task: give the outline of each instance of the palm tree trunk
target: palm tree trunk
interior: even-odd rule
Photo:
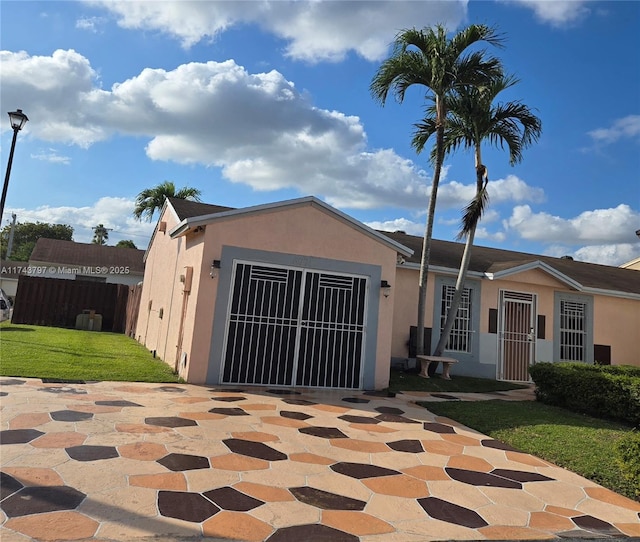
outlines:
[[[429,202],[426,227],[423,242],[420,268],[416,342],[416,354],[421,355],[425,354],[424,335],[424,328],[428,275],[433,227],[434,223],[437,194],[444,155],[444,123],[446,116],[446,111],[444,105],[444,100],[441,100],[437,94],[435,98],[436,104],[437,116],[436,121],[437,125],[436,132],[436,159]]]
[[[445,324],[433,355],[436,356],[442,356],[452,330],[460,303],[464,292],[464,285],[466,280],[477,223],[474,223],[467,236],[464,250],[456,282],[454,296],[447,314]],[[478,144],[475,150],[477,197],[483,189],[483,180],[484,168],[482,167],[480,146]],[[435,373],[436,365],[433,370]]]

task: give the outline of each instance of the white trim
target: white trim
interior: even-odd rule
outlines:
[[[485,276],[490,280],[496,280],[527,271],[540,269],[560,281],[566,284],[576,290],[582,291],[583,287],[579,282],[571,278],[543,261],[535,260],[536,261],[528,262],[493,273],[486,271]]]

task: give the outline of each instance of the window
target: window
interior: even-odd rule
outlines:
[[[585,350],[586,342],[586,314],[587,310],[586,303],[582,302],[565,300],[560,300],[560,361],[586,361],[586,354]]]
[[[472,344],[471,336],[472,302],[472,289],[468,288],[464,288],[462,298],[456,316],[452,330],[445,349],[449,351],[470,353]],[[440,321],[440,331],[443,332],[447,314],[452,302],[455,292],[455,286],[444,284],[442,286]]]

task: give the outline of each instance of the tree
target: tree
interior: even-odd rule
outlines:
[[[434,172],[429,201],[420,268],[417,325],[418,330],[416,349],[417,355],[424,354],[424,326],[428,272],[437,193],[444,156],[444,132],[447,115],[446,98],[449,94],[464,85],[480,85],[502,74],[501,63],[496,58],[488,57],[484,51],[467,52],[471,46],[480,42],[498,45],[502,44],[502,38],[489,26],[472,24],[449,39],[445,28],[441,25],[423,29],[405,29],[396,35],[391,56],[382,63],[371,82],[370,89],[374,98],[384,105],[390,91],[401,104],[408,88],[416,84],[425,87],[426,95],[433,98],[435,106],[434,124],[436,137]]]
[[[137,249],[136,245],[135,244],[132,240],[121,240],[114,246],[122,248],[130,248]]]
[[[13,235],[13,242],[12,251],[9,259],[16,261],[28,261],[37,241],[40,237],[71,241],[73,236],[73,228],[69,225],[45,223],[41,222],[25,222],[15,224]],[[8,225],[2,229],[0,234],[1,244],[1,254],[2,260],[6,258],[8,241],[12,226]]]
[[[140,192],[136,199],[136,205],[133,212],[134,217],[140,221],[144,215],[150,223],[156,210],[160,210],[164,204],[165,198],[170,197],[200,202],[201,190],[190,187],[184,187],[177,191],[173,182],[166,181],[154,187],[146,189]]]
[[[499,93],[517,83],[513,76],[504,76],[495,79],[483,87],[464,86],[447,97],[448,116],[443,143],[445,156],[461,147],[474,149],[476,185],[476,195],[464,210],[458,239],[466,238],[465,246],[456,283],[455,291],[434,355],[441,356],[447,344],[463,294],[476,228],[488,203],[487,185],[489,180],[486,166],[482,162],[481,146],[484,141],[502,148],[506,146],[509,152],[509,162],[512,166],[521,161],[523,157],[523,150],[539,139],[542,128],[540,119],[532,113],[527,106],[517,101],[493,104]],[[431,120],[432,114],[428,113],[426,121],[417,124],[412,143],[416,150],[421,151],[435,129]],[[434,372],[437,366],[432,364],[430,374]]]
[[[108,239],[109,233],[108,234],[109,229],[105,228],[103,224],[100,224],[93,228],[94,234],[92,241],[92,243],[100,245],[105,245]]]

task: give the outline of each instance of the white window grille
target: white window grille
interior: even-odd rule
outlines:
[[[586,321],[586,303],[574,301],[560,300],[560,361],[586,361],[586,336],[587,332]]]
[[[449,351],[470,353],[472,343],[471,339],[472,295],[472,289],[468,288],[464,288],[461,301],[456,316],[453,327],[447,342],[445,349]],[[441,312],[440,331],[443,331],[447,315],[455,293],[455,286],[449,285],[442,285],[442,291]]]

